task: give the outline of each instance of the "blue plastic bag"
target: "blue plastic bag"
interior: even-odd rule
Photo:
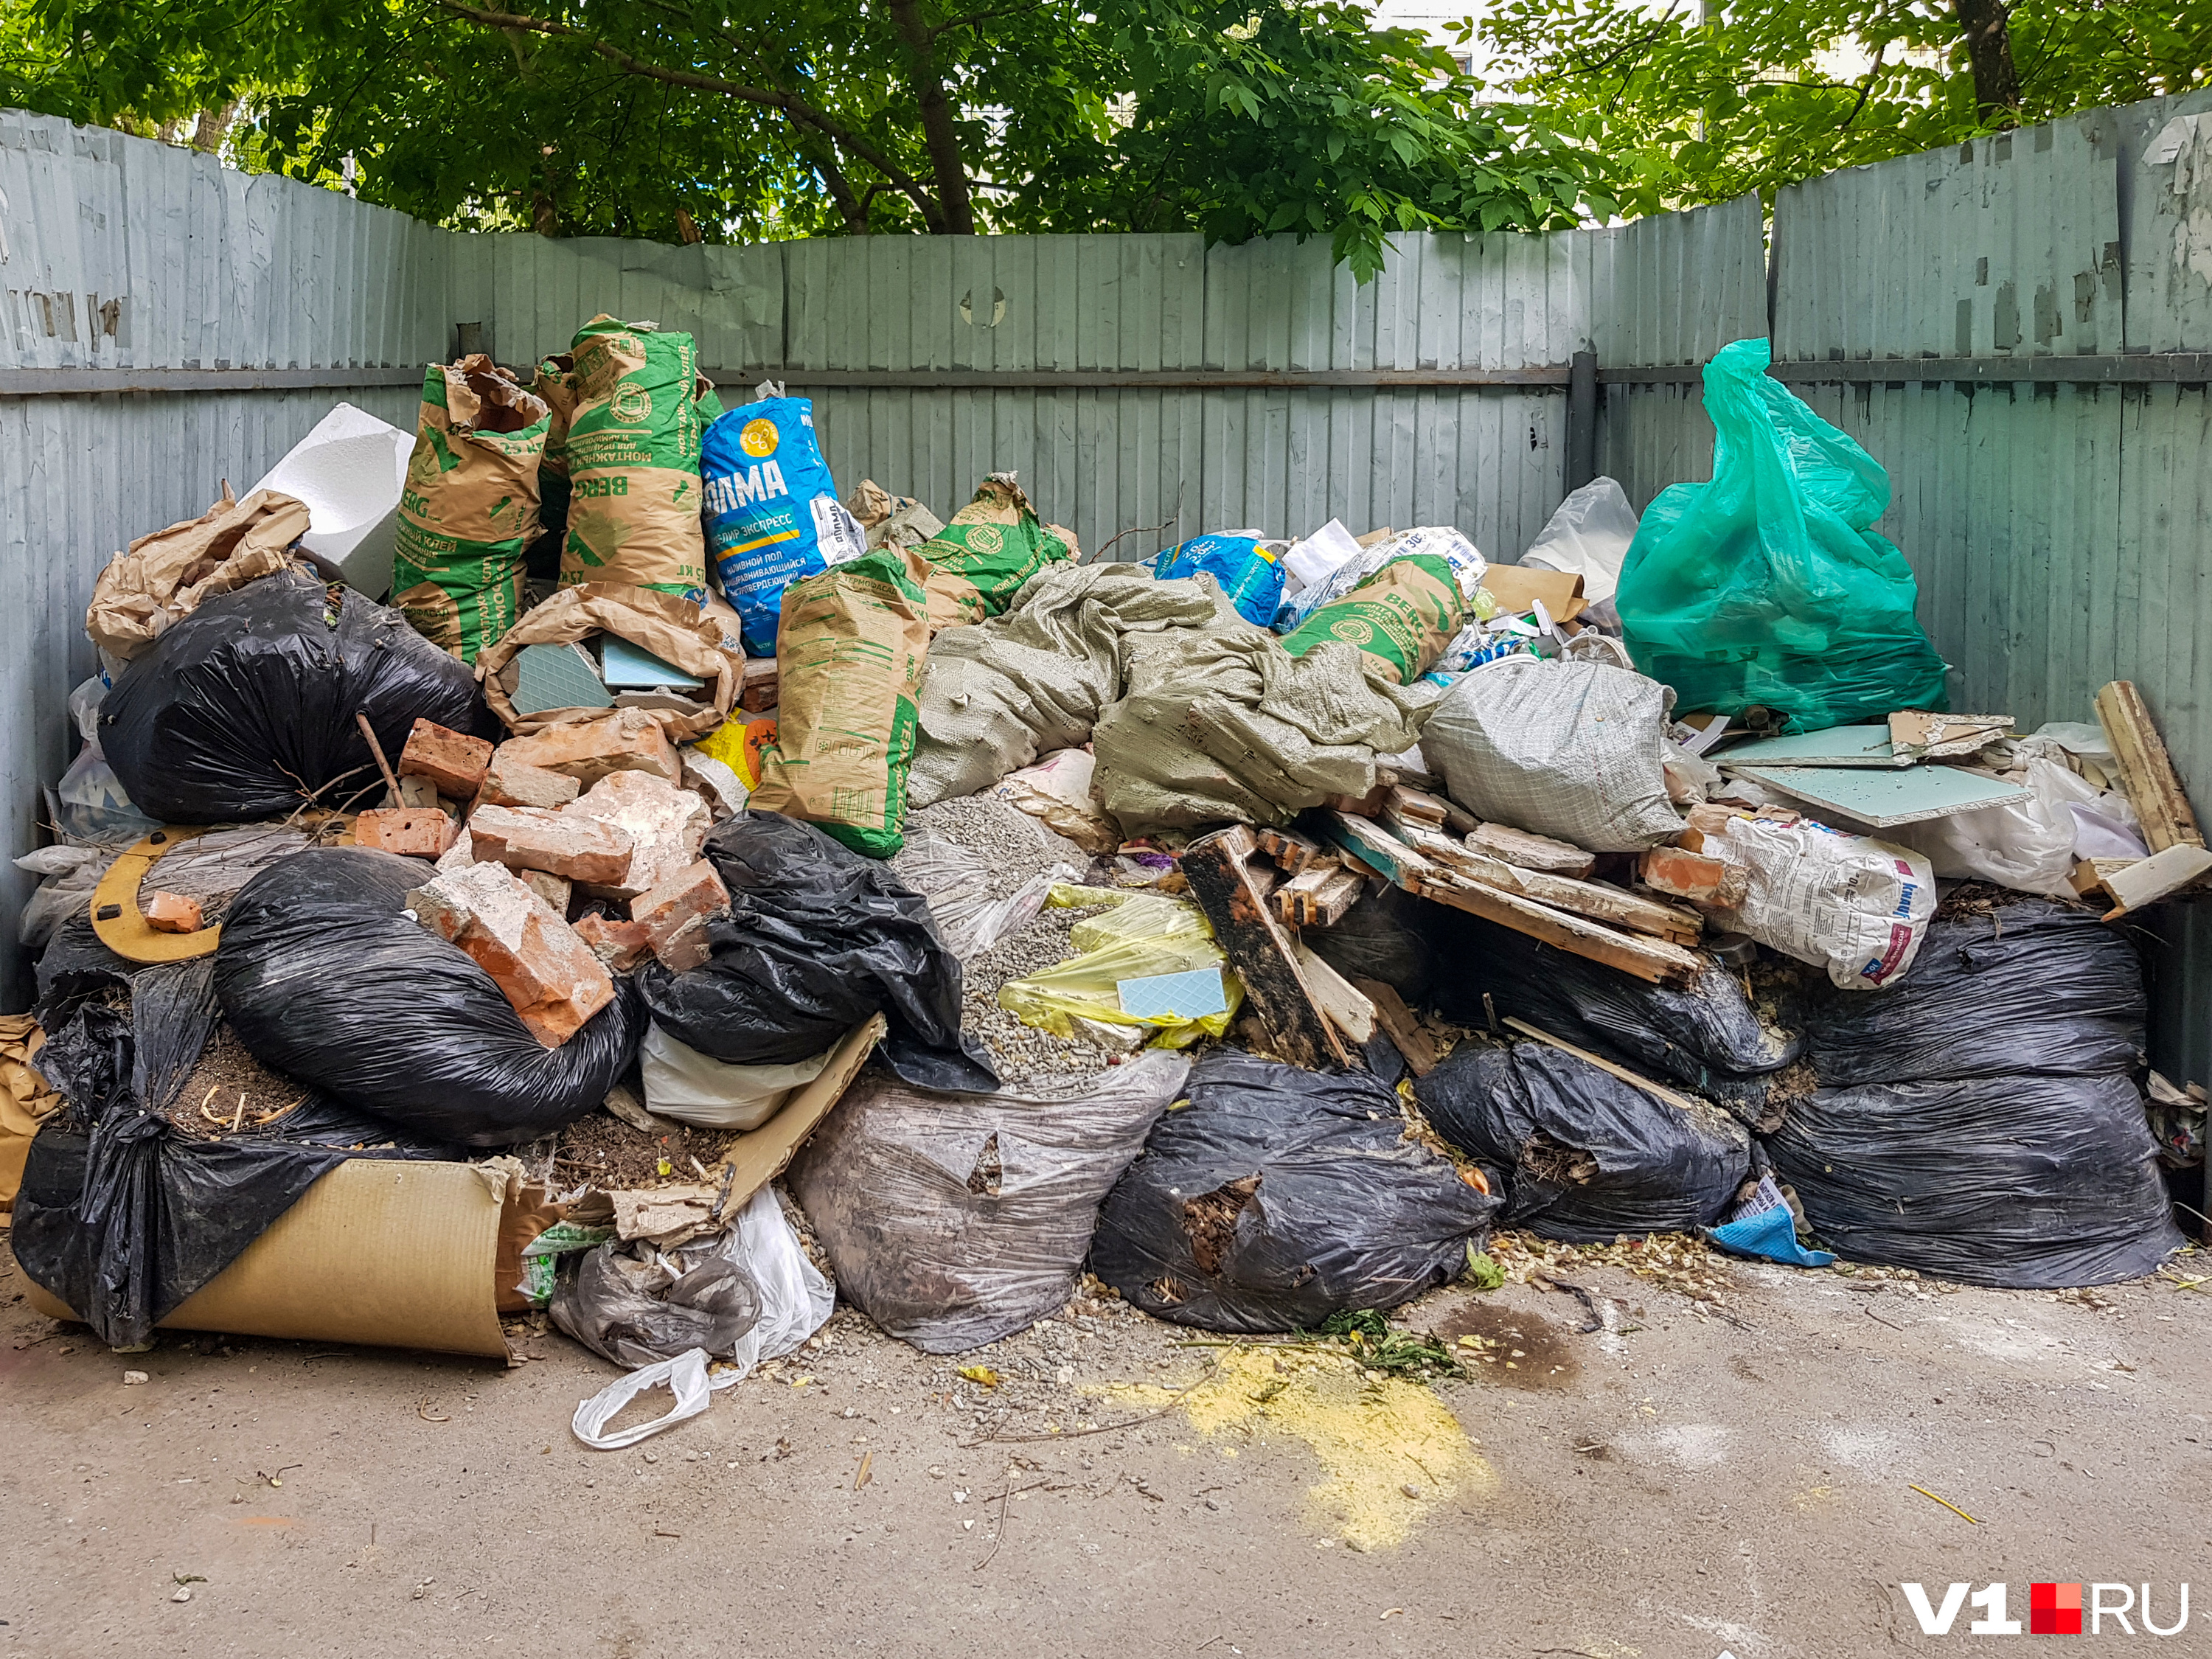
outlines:
[[[1739,1206],[1734,1216],[1721,1225],[1705,1230],[1709,1241],[1731,1255],[1814,1269],[1832,1266],[1837,1259],[1832,1252],[1807,1249],[1798,1243],[1794,1216],[1771,1174],[1763,1174],[1752,1197]]]
[[[836,498],[834,483],[817,441],[809,398],[775,397],[741,405],[715,420],[702,438],[702,466],[707,543],[729,600],[739,614],[744,650],[752,657],[774,655],[783,590],[791,583],[866,553],[866,533]]]
[[[1889,477],[1868,453],[1766,374],[1771,348],[1762,338],[1725,345],[1704,369],[1705,404],[1716,432],[1711,482],[1676,483],[1662,491],[1646,511],[1623,565],[1614,600],[1630,652],[1640,671],[1675,688],[1681,709],[1735,714],[1760,705],[1784,714],[1793,732],[1885,718],[1894,710],[1946,708],[1945,665],[1916,620],[1917,581],[1900,551],[1871,528],[1890,503]]]
[[[1285,574],[1276,553],[1251,538],[1217,533],[1200,537],[1158,555],[1152,562],[1153,574],[1162,579],[1212,574],[1242,617],[1258,626],[1267,627],[1273,622],[1280,602]]]

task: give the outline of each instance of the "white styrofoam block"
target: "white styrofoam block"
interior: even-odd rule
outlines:
[[[349,404],[341,402],[252,488],[278,490],[302,501],[310,510],[311,524],[300,548],[328,574],[376,599],[384,596],[392,581],[399,504],[414,436]]]

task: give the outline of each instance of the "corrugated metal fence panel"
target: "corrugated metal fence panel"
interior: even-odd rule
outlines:
[[[1763,210],[1755,194],[1716,207],[1641,221],[1591,234],[1589,244],[1590,343],[1601,368],[1701,364],[1730,340],[1764,336],[1767,325],[1765,229]],[[1700,386],[1693,382],[1663,385],[1606,385],[1601,388],[1597,470],[1619,480],[1639,509],[1670,483],[1710,477],[1713,432],[1703,408]]]
[[[12,111],[0,115],[0,367],[13,368],[313,368],[407,363],[435,350],[443,282],[430,263],[444,233],[329,192],[223,169],[212,157]],[[57,780],[78,746],[64,707],[70,689],[94,668],[82,620],[97,570],[132,538],[204,510],[225,477],[243,490],[343,396],[396,424],[412,425],[415,394],[403,389],[232,395],[53,397],[0,399],[0,817],[11,854],[38,844],[42,785]],[[21,1007],[30,991],[24,961],[12,948],[15,912],[32,883],[8,864],[0,878],[0,1006]]]

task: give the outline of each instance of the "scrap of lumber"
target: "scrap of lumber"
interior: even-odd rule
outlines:
[[[1480,820],[1444,796],[1401,783],[1393,793],[1392,800],[1399,804],[1401,814],[1440,824],[1449,833],[1463,836],[1478,827]]]
[[[1498,823],[1481,823],[1465,834],[1468,844],[1474,849],[1517,868],[1581,879],[1589,877],[1595,866],[1595,854],[1565,842]]]
[[[1295,876],[1300,873],[1316,859],[1322,855],[1322,850],[1317,842],[1311,837],[1287,829],[1269,826],[1258,831],[1256,837],[1259,847],[1285,874]]]
[[[2132,682],[2115,681],[2104,687],[2095,697],[2095,709],[2119,769],[2123,791],[2137,814],[2147,846],[2154,855],[2179,844],[2201,848],[2206,844],[2180,780],[2145,702]]]
[[[1311,895],[1305,903],[1306,919],[1303,925],[1327,927],[1336,925],[1362,896],[1367,878],[1361,872],[1340,866],[1333,878]]]
[[[1278,889],[1273,896],[1279,918],[1294,927],[1334,925],[1358,898],[1362,890],[1363,878],[1330,855],[1316,860]]]
[[[2212,850],[2184,843],[2171,846],[2144,859],[2118,862],[2107,872],[2100,872],[2100,884],[2118,906],[2102,919],[2111,921],[2166,898],[2212,871]]]
[[[1680,944],[1693,945],[1703,936],[1704,918],[1698,912],[1609,886],[1516,867],[1417,824],[1401,822],[1396,830],[1413,849],[1467,879],[1561,909]]]
[[[1695,1103],[1680,1094],[1634,1072],[1557,1037],[1517,1018],[1506,1017],[1502,1023],[1515,1031],[1568,1054],[1693,1117],[1704,1116]]]
[[[1248,1000],[1276,1058],[1312,1071],[1329,1063],[1349,1066],[1350,1058],[1334,1027],[1322,1012],[1288,938],[1254,885],[1248,863],[1258,849],[1251,830],[1238,824],[1191,842],[1178,861],[1192,896],[1207,917],[1217,943],[1243,984]]]
[[[1261,857],[1247,862],[1247,875],[1254,889],[1263,900],[1276,890],[1284,878],[1282,871],[1270,860]]]
[[[1338,971],[1301,941],[1294,947],[1297,963],[1324,1015],[1351,1042],[1364,1045],[1374,1036],[1378,1013],[1371,1000],[1346,981]]]
[[[1584,918],[1433,868],[1407,884],[1418,895],[1479,916],[1651,982],[1680,985],[1691,984],[1703,970],[1705,961],[1694,953],[1665,939],[1617,932]]]
[[[1318,815],[1321,832],[1365,866],[1399,885],[1408,885],[1411,878],[1436,868],[1431,860],[1407,847],[1376,822],[1337,810],[1328,810]]]
[[[1416,1077],[1426,1076],[1438,1062],[1433,1042],[1395,988],[1382,981],[1361,978],[1351,981],[1352,987],[1368,998],[1374,1009],[1378,1023]]]

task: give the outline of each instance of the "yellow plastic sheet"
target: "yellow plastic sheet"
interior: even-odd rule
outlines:
[[[1202,913],[1189,902],[1153,893],[1127,893],[1115,890],[1055,885],[1047,897],[1047,906],[1073,908],[1109,902],[1115,908],[1076,923],[1070,938],[1079,954],[1043,972],[1002,985],[999,1003],[1025,1023],[1070,1040],[1077,1035],[1079,1023],[1156,1030],[1152,1047],[1175,1048],[1224,1033],[1243,1001],[1243,991]],[[1193,1019],[1132,1016],[1122,1010],[1116,988],[1121,981],[1207,968],[1221,967],[1228,1011]]]

